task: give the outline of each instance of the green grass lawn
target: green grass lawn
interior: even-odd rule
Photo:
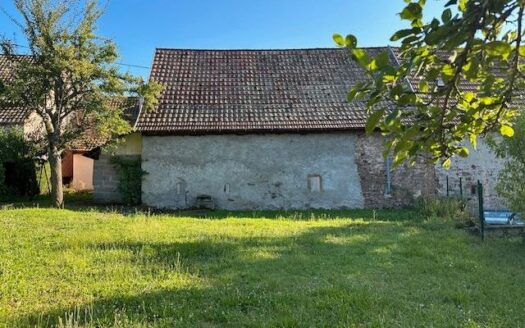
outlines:
[[[135,214],[125,215],[97,210],[58,210],[29,208],[0,210],[0,325],[8,326],[165,327],[219,327],[223,326],[262,327],[423,327],[525,327],[525,246],[520,238],[491,238],[484,243],[476,236],[455,228],[452,220],[423,219],[411,211],[352,211],[300,213],[218,213],[209,218]]]

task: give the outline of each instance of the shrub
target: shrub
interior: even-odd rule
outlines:
[[[118,156],[114,156],[111,161],[115,167],[119,175],[119,184],[118,189],[122,196],[122,199],[125,204],[132,205],[137,205],[141,204],[142,184],[142,178],[146,172],[141,169],[141,157]]]
[[[514,128],[515,134],[510,138],[506,137],[498,139],[492,139],[489,144],[498,157],[506,160],[504,168],[500,171],[496,188],[497,193],[506,200],[511,209],[525,216],[525,146],[525,115],[520,115],[516,120]]]
[[[34,152],[32,148],[24,139],[23,131],[18,128],[11,128],[7,129],[0,129],[0,199],[4,200],[15,196],[33,196],[39,194],[39,188],[36,176],[36,170],[33,158]]]

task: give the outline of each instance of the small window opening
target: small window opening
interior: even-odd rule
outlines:
[[[308,190],[311,192],[321,192],[322,190],[322,179],[320,175],[318,174],[310,174],[312,175],[308,175]]]
[[[477,191],[477,186],[475,185],[471,185],[470,189],[471,193],[471,195],[476,195]]]
[[[228,183],[227,182],[224,186],[224,193],[228,193],[226,194],[230,193],[230,184]]]
[[[179,183],[176,184],[176,192],[178,195],[182,194],[183,189],[182,185],[183,184],[179,182]]]

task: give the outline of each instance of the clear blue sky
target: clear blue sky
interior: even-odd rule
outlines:
[[[99,24],[98,35],[113,38],[119,47],[122,62],[150,67],[155,47],[227,49],[244,48],[256,49],[267,48],[293,48],[334,47],[331,36],[335,31],[342,34],[351,33],[357,36],[361,46],[377,46],[389,44],[389,38],[393,31],[407,25],[396,15],[403,8],[404,0],[110,0],[105,14]],[[0,13],[0,33],[9,38],[16,32],[16,42],[24,44],[23,36],[9,18]],[[446,1],[428,0],[427,18],[440,15],[441,9]],[[1,6],[11,14],[16,15],[11,0],[1,0]],[[133,68],[131,72],[148,76],[148,70]]]

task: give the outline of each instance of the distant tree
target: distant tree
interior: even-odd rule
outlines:
[[[126,74],[122,74],[116,64],[118,56],[116,46],[112,41],[98,37],[95,33],[95,25],[102,13],[95,0],[14,0],[16,7],[21,15],[23,21],[13,20],[23,31],[29,46],[29,57],[17,57],[12,52],[13,48],[7,44],[2,48],[5,54],[12,57],[15,66],[14,75],[7,81],[3,81],[0,109],[15,106],[21,106],[35,110],[43,122],[45,129],[39,137],[34,136],[33,142],[43,142],[47,150],[51,172],[51,192],[54,206],[59,207],[63,205],[61,154],[69,143],[83,137],[87,132],[106,139],[129,132],[130,127],[122,115],[122,110],[113,108],[110,104],[112,98],[139,95],[145,98],[145,110],[154,107],[161,89],[157,83],[145,84],[141,78]]]
[[[525,160],[525,115],[521,114],[517,119],[514,126],[515,134],[513,138],[491,138],[490,146],[500,158],[505,159],[505,164],[499,175],[498,182],[496,186],[496,190],[500,196],[504,198],[512,209],[520,214],[525,215]]]
[[[406,5],[400,14],[401,19],[410,22],[410,27],[394,33],[390,41],[401,41],[399,65],[392,64],[387,53],[382,53],[373,58],[357,46],[357,40],[352,34],[345,37],[335,34],[334,39],[338,45],[348,47],[353,59],[363,67],[370,78],[368,82],[359,83],[352,88],[348,95],[349,99],[366,99],[369,113],[367,130],[371,131],[378,127],[388,136],[385,152],[394,152],[396,164],[406,160],[414,161],[418,154],[429,153],[435,161],[441,161],[446,168],[450,165],[453,155],[468,156],[469,152],[463,141],[467,138],[475,148],[479,136],[498,130],[503,136],[510,137],[514,136],[513,121],[518,112],[518,107],[514,101],[517,90],[524,88],[524,66],[521,59],[525,56],[525,47],[523,43],[523,21],[525,0],[448,0],[440,17],[427,22],[422,19],[426,0],[413,1],[407,0]],[[383,98],[394,102],[394,110],[388,113],[381,105]],[[419,83],[413,90],[407,82],[408,76]],[[462,88],[467,83],[477,87],[473,88]]]

